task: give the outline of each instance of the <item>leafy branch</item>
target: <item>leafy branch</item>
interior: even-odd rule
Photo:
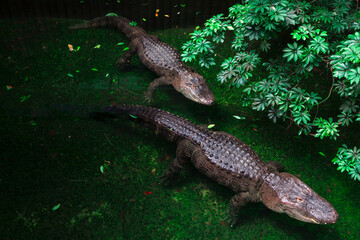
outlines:
[[[305,134],[322,139],[327,138],[336,140],[340,135],[340,129],[360,121],[359,101],[360,89],[360,16],[356,10],[358,6],[358,1],[355,8],[353,1],[321,0],[310,2],[290,0],[245,0],[243,5],[237,4],[229,8],[229,15],[217,14],[205,22],[203,29],[198,29],[190,34],[190,40],[183,45],[182,57],[184,61],[198,61],[200,66],[209,68],[216,64],[214,56],[218,57],[216,53],[217,46],[226,42],[229,35],[234,37],[230,39],[231,47],[231,56],[222,59],[217,80],[223,84],[227,83],[230,87],[234,86],[243,88],[242,102],[244,106],[251,106],[254,110],[267,112],[267,116],[275,123],[281,120],[287,120],[299,127],[299,135]],[[320,70],[330,71],[332,79],[329,83],[327,96],[322,100],[321,93],[304,87],[303,81],[314,81]],[[338,115],[326,118],[318,117],[319,104],[325,104],[333,95],[337,93],[342,103],[338,111]],[[272,52],[274,41],[281,42],[286,47],[281,49],[281,55],[276,51]],[[276,39],[279,34],[290,31],[291,40],[285,43],[286,36]],[[225,34],[230,31],[234,34]],[[328,86],[323,84],[322,89]]]

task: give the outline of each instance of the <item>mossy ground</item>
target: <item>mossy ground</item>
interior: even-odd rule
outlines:
[[[111,103],[125,103],[142,104],[142,95],[150,81],[157,76],[145,69],[136,57],[132,60],[133,68],[120,72],[113,65],[128,42],[123,35],[113,31],[100,29],[71,31],[67,27],[79,21],[54,19],[1,22],[2,43],[0,47],[1,80],[0,101],[2,105],[20,112],[11,116],[1,115],[0,208],[0,234],[3,239],[360,239],[360,209],[359,184],[337,170],[331,160],[341,142],[322,141],[309,137],[296,138],[296,130],[285,123],[275,125],[265,116],[243,108],[239,101],[239,89],[229,89],[215,81],[217,68],[206,70],[194,65],[195,69],[206,78],[216,97],[216,105],[209,107],[199,105],[186,99],[170,87],[163,87],[158,90],[152,105],[180,115],[200,124],[216,123],[216,130],[229,132],[246,142],[266,161],[280,161],[285,165],[287,171],[299,177],[321,195],[333,204],[339,213],[339,221],[333,225],[313,225],[294,220],[283,214],[274,213],[261,204],[250,204],[242,210],[240,222],[232,229],[223,222],[228,209],[228,201],[234,193],[201,175],[191,164],[183,171],[179,182],[170,187],[161,186],[157,178],[165,171],[175,152],[174,145],[124,118],[115,121],[99,122],[69,114],[50,116],[20,116],[27,109],[40,109],[48,104],[93,105],[107,105]],[[152,33],[179,49],[192,29],[171,29]],[[79,52],[70,52],[67,45],[80,46]],[[245,116],[245,120],[236,120],[233,115]],[[102,174],[99,168],[105,164],[109,165]],[[51,209],[60,203],[58,210]]]

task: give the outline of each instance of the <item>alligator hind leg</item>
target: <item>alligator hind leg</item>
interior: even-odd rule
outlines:
[[[164,174],[160,177],[161,179],[161,183],[168,184],[174,180],[178,178],[180,172],[183,168],[190,158],[191,154],[193,151],[195,147],[195,145],[188,140],[187,139],[183,139],[178,142],[177,147],[176,154],[176,158],[171,161],[170,165]]]
[[[169,78],[161,77],[152,81],[149,85],[147,89],[147,91],[144,96],[147,103],[150,103],[152,101],[154,93],[155,93],[156,89],[160,86],[165,85],[169,85],[171,84],[168,79]]]
[[[115,62],[116,67],[120,69],[122,69],[129,65],[131,58],[133,57],[137,50],[133,42],[130,42],[129,47],[129,49],[125,51],[121,57]]]

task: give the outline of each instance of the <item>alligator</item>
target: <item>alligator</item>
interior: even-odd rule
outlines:
[[[279,213],[284,213],[293,218],[305,222],[323,224],[333,223],[337,222],[338,214],[332,205],[303,182],[293,175],[284,171],[283,165],[274,161],[264,162],[255,151],[236,137],[224,132],[212,131],[203,126],[199,126],[184,118],[160,109],[137,105],[118,105],[114,106],[107,106],[92,117],[102,119],[106,117],[118,117],[122,114],[129,114],[132,119],[140,122],[168,140],[177,144],[176,156],[164,174],[160,177],[162,183],[167,184],[178,178],[180,172],[189,160],[203,174],[220,184],[232,189],[236,194],[230,201],[229,214],[225,220],[232,226],[237,222],[240,209],[250,202],[261,202],[270,209]],[[101,113],[105,114],[102,118]]]
[[[151,102],[154,94],[157,88],[162,85],[171,85],[179,92],[189,99],[195,102],[206,105],[212,105],[215,101],[214,96],[203,77],[197,73],[190,67],[184,64],[181,60],[179,52],[172,46],[159,40],[157,37],[147,34],[144,29],[134,25],[127,18],[116,16],[107,16],[103,17],[99,17],[89,21],[69,27],[71,29],[93,28],[100,27],[108,27],[112,26],[122,31],[129,40],[129,49],[125,51],[121,57],[115,62],[116,66],[120,68],[129,63],[134,54],[137,53],[142,63],[148,68],[157,74],[159,77],[152,81],[148,87],[145,97],[146,102]]]

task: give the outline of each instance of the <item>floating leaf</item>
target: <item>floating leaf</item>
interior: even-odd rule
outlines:
[[[125,51],[129,49],[129,47],[126,47],[122,50]]]
[[[144,21],[146,21],[146,19],[144,18],[141,19]]]
[[[181,7],[185,7],[187,5],[185,4],[181,4],[180,3]]]
[[[12,88],[12,86],[6,86],[7,90],[11,90]]]
[[[117,43],[117,45],[123,45],[124,43],[125,42],[121,42]]]
[[[31,95],[27,95],[29,96],[24,96],[20,97],[21,100],[19,101],[23,102],[28,99]]]
[[[105,162],[104,167],[107,169],[109,169],[109,165],[112,163],[109,161],[103,161]]]
[[[206,127],[209,129],[210,129],[214,127],[215,125],[216,124],[211,124]]]
[[[74,49],[73,50],[73,45],[69,44],[68,45],[69,51],[73,51]]]
[[[165,17],[169,17],[169,15],[164,15]]]
[[[97,45],[93,48],[97,48],[97,49],[101,47],[100,43],[99,45]]]
[[[77,70],[74,72],[78,73],[81,71]]]
[[[319,154],[325,157],[326,156],[323,152],[319,152]]]
[[[80,48],[80,47],[79,45],[76,50],[77,52]]]
[[[109,76],[109,73],[108,73],[104,76],[107,77]]]
[[[235,115],[233,115],[233,117],[239,120],[244,120],[245,118],[246,117],[242,117]]]
[[[58,209],[59,209],[60,205],[60,203],[56,205],[51,209],[54,211]]]
[[[201,12],[199,11],[195,13],[197,14],[195,15],[197,15]]]
[[[98,71],[98,69],[94,68],[90,69],[93,71]]]
[[[129,116],[135,119],[138,118],[136,116],[129,114]]]
[[[102,165],[101,164],[100,169],[101,173],[105,174],[104,171],[104,166]]]
[[[73,75],[69,73],[68,72],[67,76],[72,77],[73,77]]]

